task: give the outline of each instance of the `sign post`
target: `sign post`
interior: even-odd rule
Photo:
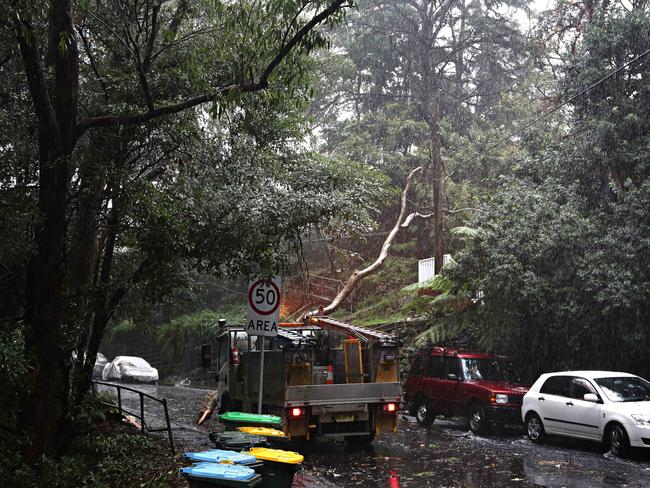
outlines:
[[[246,329],[247,334],[253,336],[258,336],[258,347],[261,347],[260,366],[260,377],[258,401],[258,414],[261,414],[263,390],[265,337],[276,337],[279,318],[279,313],[281,280],[277,275],[269,279],[259,279],[250,282],[248,290],[248,303]]]

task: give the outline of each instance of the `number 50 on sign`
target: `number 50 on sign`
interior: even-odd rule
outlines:
[[[280,277],[274,277],[270,279],[260,279],[249,282],[248,297],[248,303],[246,332],[250,335],[273,336],[277,336],[277,326],[279,319],[280,291],[281,283]]]

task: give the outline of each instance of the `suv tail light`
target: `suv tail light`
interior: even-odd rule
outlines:
[[[392,413],[397,411],[397,405],[394,403],[388,403],[383,405],[383,410],[387,412]]]

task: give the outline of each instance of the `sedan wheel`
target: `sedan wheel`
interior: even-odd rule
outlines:
[[[609,434],[608,438],[610,449],[613,454],[618,457],[625,457],[628,453],[630,444],[627,434],[622,426],[618,424],[614,424],[609,430]]]
[[[528,416],[526,422],[526,428],[529,439],[533,442],[538,443],[542,441],[544,434],[544,429],[541,420],[537,415],[533,413]]]

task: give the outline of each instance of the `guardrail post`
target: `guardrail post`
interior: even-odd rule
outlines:
[[[145,428],[144,407],[144,397],[142,392],[139,392],[140,402],[140,412],[141,428],[141,432],[143,432],[144,434]]]
[[[167,426],[167,430],[171,449],[172,454],[174,454],[175,450],[175,448],[169,418],[167,401],[166,399],[162,399],[162,403],[164,408],[165,417]]]

